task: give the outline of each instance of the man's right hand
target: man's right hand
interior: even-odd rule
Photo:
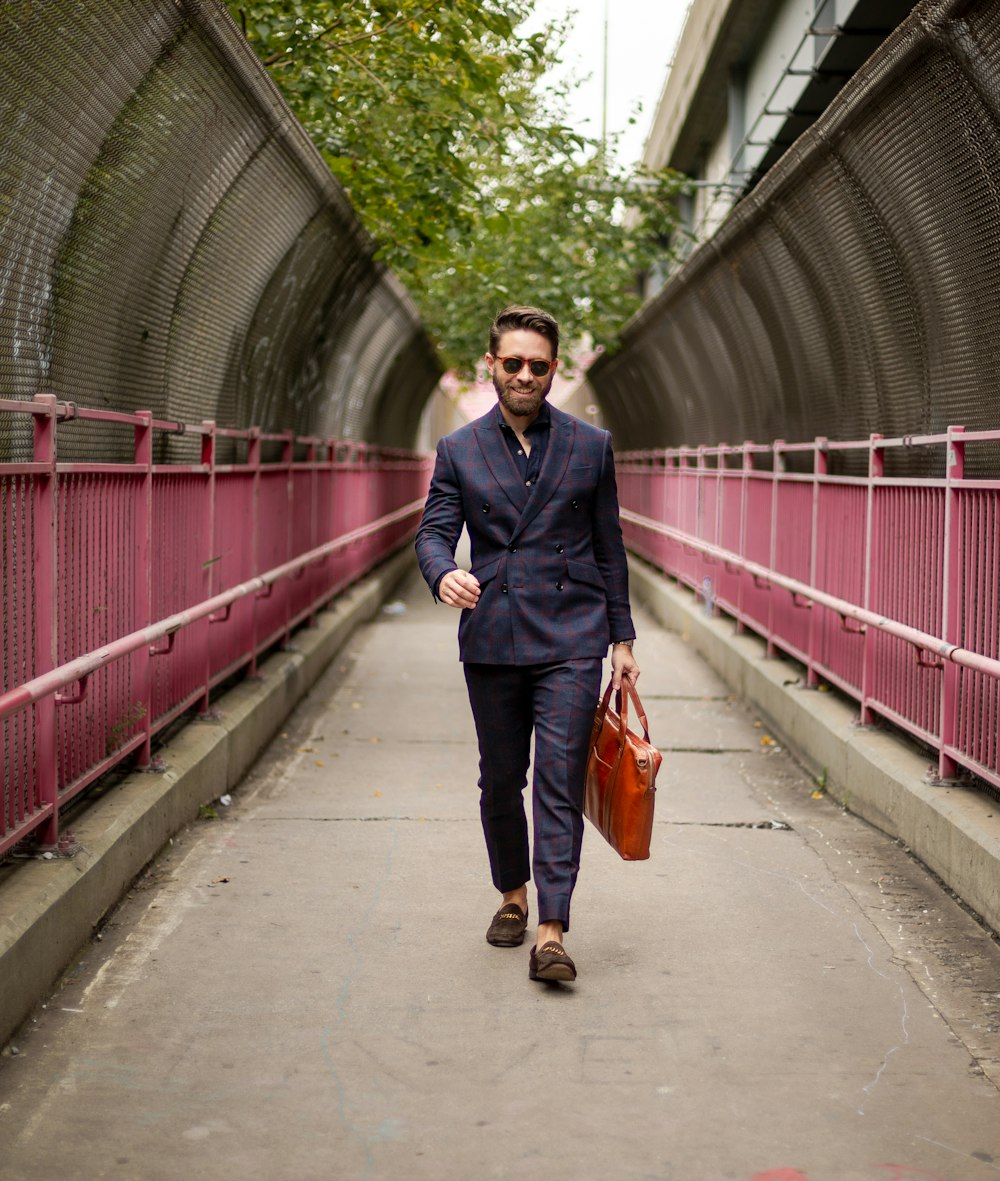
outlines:
[[[472,609],[476,606],[480,595],[480,585],[475,576],[468,572],[457,568],[445,574],[439,583],[438,596],[441,601],[452,607]]]

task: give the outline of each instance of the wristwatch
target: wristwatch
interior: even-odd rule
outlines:
[[[634,639],[627,639],[625,640],[614,641],[612,646],[625,646],[631,650],[634,644]]]

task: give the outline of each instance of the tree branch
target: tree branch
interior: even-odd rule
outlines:
[[[315,42],[321,41],[344,21],[344,16],[341,15],[322,30],[311,40]],[[269,66],[279,64],[286,64],[283,60],[287,54],[284,50],[276,53],[265,59],[262,59],[265,66]]]
[[[393,91],[363,62],[352,55],[344,52],[344,56],[353,64],[361,70],[370,76],[373,81],[382,89],[385,94],[391,96]]]
[[[327,48],[334,52],[344,50],[347,46],[379,36],[386,32],[401,21],[416,20],[423,16],[430,10],[442,7],[446,0],[433,0],[411,14],[399,14],[382,27],[328,45]],[[327,36],[343,22],[343,15],[310,39],[310,44],[317,45],[325,42]],[[287,64],[291,59],[287,57],[286,51],[282,50],[262,60],[266,67]]]
[[[417,20],[430,10],[443,6],[444,0],[433,0],[409,15],[400,13],[381,28],[355,36],[341,42],[336,42],[328,47],[333,50],[339,50],[349,45],[381,35],[402,21]],[[322,39],[324,33],[317,39]]]

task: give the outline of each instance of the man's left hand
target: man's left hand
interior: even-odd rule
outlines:
[[[633,688],[641,672],[631,649],[624,645],[615,645],[612,649],[611,659],[612,673],[612,686],[615,691],[620,691],[623,677],[627,678]]]

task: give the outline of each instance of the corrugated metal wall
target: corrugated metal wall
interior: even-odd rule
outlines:
[[[944,430],[951,423],[973,429],[996,425],[1000,411],[1000,105],[1000,4],[935,0],[921,4],[851,82],[820,121],[791,150],[627,328],[623,350],[598,362],[589,372],[621,448],[778,439],[800,441],[816,437],[863,438],[875,430],[889,437]],[[908,470],[921,469],[920,455],[912,455]]]
[[[0,397],[27,398],[42,390],[92,406],[151,409],[159,417],[340,434],[395,446],[412,443],[419,411],[437,381],[439,364],[404,291],[372,259],[373,249],[346,198],[226,12],[217,0],[98,0],[52,3],[15,0],[0,6]],[[0,437],[0,459],[22,453],[19,439]]]

